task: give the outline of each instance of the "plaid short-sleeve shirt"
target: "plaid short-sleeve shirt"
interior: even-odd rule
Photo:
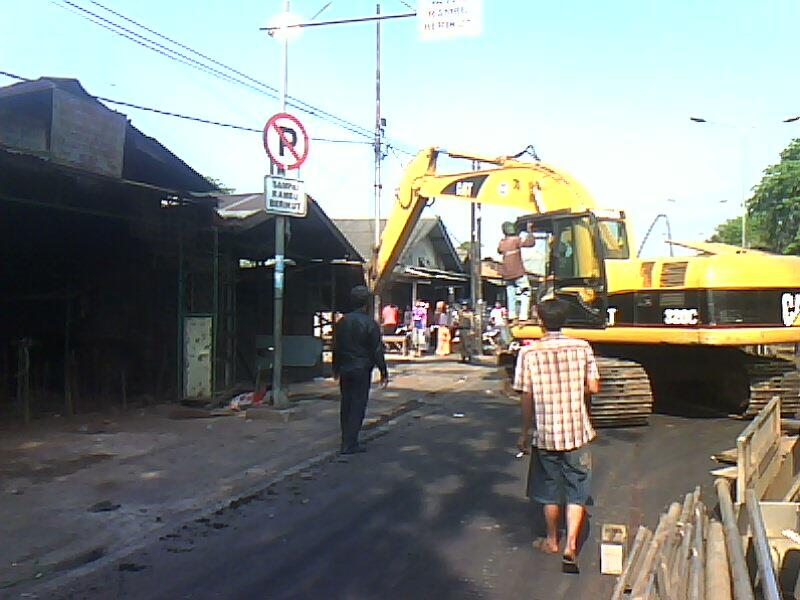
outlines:
[[[596,434],[591,424],[586,399],[585,387],[587,378],[599,379],[599,373],[592,349],[586,341],[570,338],[558,332],[549,332],[541,339],[528,346],[523,347],[518,354],[514,380],[514,389],[533,395],[534,407],[534,418],[533,445],[544,450],[565,451],[581,447],[593,439]]]

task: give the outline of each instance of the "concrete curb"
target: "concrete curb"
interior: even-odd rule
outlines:
[[[60,591],[71,583],[92,572],[121,560],[142,549],[155,540],[187,523],[203,517],[207,517],[220,510],[235,509],[259,496],[269,488],[304,471],[335,459],[339,454],[338,449],[327,450],[284,469],[268,480],[257,483],[226,497],[211,500],[203,507],[187,510],[185,515],[168,524],[147,531],[121,548],[106,554],[104,547],[99,547],[94,543],[42,565],[38,572],[54,578],[46,580],[39,574],[10,583],[0,590],[4,592],[16,591],[27,598],[46,597]],[[371,441],[388,433],[404,416],[426,405],[422,400],[411,400],[398,405],[372,423],[366,424],[361,437],[362,441]],[[331,437],[332,442],[338,447],[338,435]]]

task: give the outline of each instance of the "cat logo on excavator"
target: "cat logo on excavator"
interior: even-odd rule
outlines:
[[[794,326],[800,326],[800,293],[784,293],[781,300],[783,322],[786,327]]]

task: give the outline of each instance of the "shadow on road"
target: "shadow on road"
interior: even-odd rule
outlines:
[[[596,535],[599,522],[625,523],[631,532],[642,523],[651,525],[665,505],[706,477],[708,454],[730,435],[727,420],[712,428],[705,422],[654,415],[649,428],[604,429],[592,444],[595,461],[593,492],[595,499],[580,561],[582,572],[578,578],[561,574],[559,557],[535,552],[529,544],[544,531],[540,507],[524,498],[527,458],[515,459],[519,414],[517,404],[501,395],[492,371],[465,367],[450,375],[454,384],[433,395],[422,393],[424,405],[399,420],[387,434],[369,443],[367,454],[341,457],[282,481],[255,497],[251,503],[216,513],[209,523],[191,524],[128,561],[144,567],[137,572],[110,570],[86,584],[91,593],[64,597],[208,598],[498,598],[521,597],[546,600],[608,597],[614,579],[600,575]]]

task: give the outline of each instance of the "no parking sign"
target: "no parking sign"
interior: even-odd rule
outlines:
[[[273,115],[266,124],[263,131],[263,141],[264,147],[270,159],[276,164],[287,170],[298,169],[308,157],[309,137],[303,125],[295,116],[285,112]]]

